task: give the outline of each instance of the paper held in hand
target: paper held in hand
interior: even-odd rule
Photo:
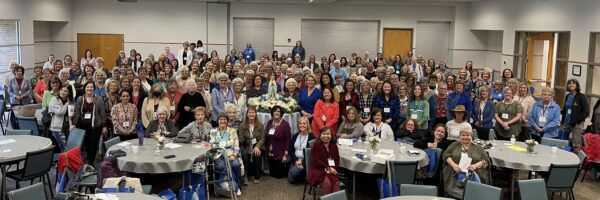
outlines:
[[[461,156],[461,158],[459,162],[459,168],[464,172],[468,172],[468,168],[471,163],[472,159],[473,158],[468,157],[468,154],[464,153],[462,153]]]

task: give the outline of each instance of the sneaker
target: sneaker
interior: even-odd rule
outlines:
[[[237,196],[241,196],[241,191],[239,188],[236,193]]]
[[[260,181],[260,179],[256,179],[256,177],[253,182],[254,184],[258,184]]]

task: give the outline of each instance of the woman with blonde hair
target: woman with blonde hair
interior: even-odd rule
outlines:
[[[304,180],[306,171],[305,168],[303,149],[310,147],[310,142],[315,139],[314,135],[312,133],[310,125],[309,120],[305,115],[298,120],[298,128],[299,132],[293,135],[288,146],[288,151],[290,168],[288,174],[288,183],[296,183],[300,182]]]
[[[519,82],[513,91],[514,95],[515,94],[513,98],[513,102],[517,102],[520,103],[523,109],[523,113],[521,121],[521,133],[530,133],[531,131],[530,125],[528,122],[530,112],[533,108],[535,101],[531,94],[528,85],[524,82],[520,83]],[[521,138],[517,138],[521,141],[524,141],[530,138],[530,134],[520,134]],[[517,79],[513,78],[509,80],[509,88]]]

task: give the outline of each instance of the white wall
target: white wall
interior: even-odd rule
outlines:
[[[136,49],[144,56],[150,53],[157,55],[164,50],[165,46],[170,46],[173,52],[178,51],[182,46],[181,44],[185,41],[195,42],[199,39],[205,40],[206,36],[206,13],[205,2],[191,1],[139,1],[136,3],[124,3],[113,0],[100,1],[94,0],[74,0],[73,11],[73,35],[70,39],[75,41],[78,33],[91,33],[124,34],[124,47],[127,52],[130,49]]]
[[[70,21],[72,8],[71,0],[47,0],[43,1],[31,0],[4,0],[0,2],[0,19],[14,19],[19,20],[20,26],[21,59],[21,64],[27,68],[33,68],[36,59],[34,40],[34,20],[49,21]],[[0,65],[6,65],[9,63],[0,63]]]
[[[600,13],[596,11],[600,6],[600,1],[576,0],[562,1],[564,0],[531,0],[527,1],[517,0],[489,0],[476,2],[471,4],[471,25],[473,29],[486,30],[504,30],[503,38],[502,53],[512,55],[514,51],[515,31],[570,31],[571,35],[568,61],[585,62],[586,64],[588,60],[589,40],[590,32],[595,32],[600,31],[600,24],[596,22],[600,17]],[[582,65],[582,76],[578,77],[572,75],[572,65],[575,63],[569,62],[568,79],[575,78],[580,81],[583,91],[585,91],[585,87],[587,70],[587,65]],[[513,62],[512,56],[503,56],[502,60],[506,59],[508,64]]]

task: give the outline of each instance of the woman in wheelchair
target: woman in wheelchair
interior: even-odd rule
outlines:
[[[240,162],[238,158],[240,154],[239,142],[236,130],[232,128],[227,126],[228,122],[227,114],[223,113],[218,116],[218,127],[210,131],[210,142],[214,149],[215,148],[224,149],[224,151],[217,154],[214,158],[215,170],[219,173],[226,173],[227,167],[225,159],[227,159],[230,164],[234,181],[239,187],[240,183],[239,179],[240,173]],[[241,196],[241,191],[238,186],[238,188],[235,195]]]
[[[335,192],[340,189],[340,182],[337,171],[339,166],[339,160],[340,160],[338,148],[333,138],[331,129],[325,127],[319,130],[319,136],[311,151],[311,163],[308,172],[308,183],[312,185],[320,185],[322,190],[322,194],[327,194]]]

